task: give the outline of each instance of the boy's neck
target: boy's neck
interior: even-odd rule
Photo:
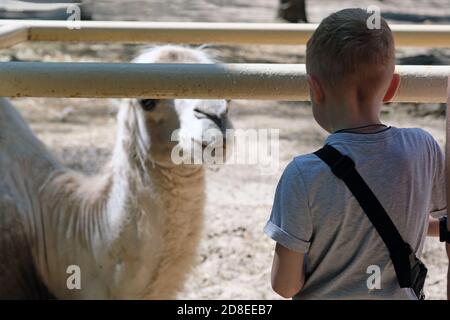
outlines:
[[[367,103],[362,106],[358,103],[342,103],[338,106],[334,106],[328,109],[331,111],[330,117],[330,121],[332,132],[343,130],[349,130],[357,128],[358,132],[375,132],[380,130],[379,125],[382,125],[379,115],[381,107],[381,103]]]
[[[364,133],[370,133],[380,131],[380,127],[384,126],[380,120],[378,119],[379,120],[369,121],[353,122],[348,124],[344,124],[336,126],[334,126],[332,132],[344,131],[352,131]]]

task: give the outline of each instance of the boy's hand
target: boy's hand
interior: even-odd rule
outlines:
[[[433,218],[434,217],[429,217],[429,223],[427,235],[429,237],[439,237],[439,227],[440,223],[439,219]]]

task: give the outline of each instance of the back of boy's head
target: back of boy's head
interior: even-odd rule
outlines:
[[[386,21],[381,18],[380,29],[369,29],[367,22],[371,18],[371,14],[361,9],[353,8],[343,10],[332,14],[323,20],[307,43],[306,66],[308,74],[314,76],[319,79],[323,86],[336,87],[343,85],[354,84],[376,88],[377,84],[382,85],[381,81],[390,69],[392,73],[395,63],[395,49],[393,35]]]

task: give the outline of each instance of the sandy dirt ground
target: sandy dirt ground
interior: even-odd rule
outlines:
[[[189,277],[184,290],[179,294],[179,298],[192,299],[279,299],[270,288],[270,270],[274,243],[264,235],[262,230],[270,212],[276,183],[285,165],[296,155],[313,151],[323,144],[326,133],[314,123],[309,105],[305,103],[266,101],[232,101],[230,116],[236,128],[272,128],[280,130],[280,161],[276,171],[271,175],[263,174],[257,165],[227,165],[207,170],[207,202],[203,235],[197,260],[198,264]],[[40,99],[13,99],[15,103],[40,138],[70,167],[93,173],[107,160],[111,152],[115,133],[115,110],[110,100],[86,99]],[[93,18],[97,20],[199,21],[242,22],[275,22],[277,0],[171,0],[139,1],[91,0],[85,2],[91,5]],[[128,61],[143,47],[131,45],[107,44],[59,44],[39,43],[35,44],[22,44],[10,49],[0,51],[0,60],[87,61]],[[416,1],[347,1],[308,1],[308,11],[311,22],[317,22],[331,12],[346,7],[376,4],[392,17],[417,18],[417,14],[428,22],[450,23],[450,0]],[[283,63],[304,63],[304,46],[212,46],[210,52],[219,59],[226,62]],[[391,125],[405,127],[421,127],[433,134],[443,147],[444,141],[444,119],[439,105],[403,105],[386,105],[382,114],[384,122]],[[425,291],[429,299],[445,299],[445,293],[447,260],[444,249],[434,238],[426,242],[424,258],[430,270]],[[441,63],[450,64],[449,50],[419,49],[398,49],[398,57],[415,55],[438,56]],[[394,23],[408,22],[403,20]]]

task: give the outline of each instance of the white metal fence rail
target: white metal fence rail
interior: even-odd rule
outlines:
[[[119,97],[174,98],[192,98],[211,99],[220,98],[243,99],[259,99],[307,101],[309,98],[305,66],[297,64],[158,64],[100,63],[82,63],[4,62],[0,64],[0,96],[17,97],[84,97],[96,98]],[[401,85],[394,99],[398,102],[446,102],[447,79],[450,74],[450,66],[397,66],[397,71],[402,77]]]
[[[178,22],[135,22],[113,21],[78,21],[80,29],[70,29],[71,21],[16,20],[0,20],[0,26],[6,26],[22,28],[26,28],[28,41],[84,41],[136,43],[162,42],[167,43],[180,43],[201,44],[205,43],[230,44],[261,44],[300,45],[305,44],[317,26],[316,24],[251,23],[214,23]],[[438,47],[450,47],[450,25],[391,25],[396,41],[397,46]],[[2,38],[0,33],[0,44]]]

